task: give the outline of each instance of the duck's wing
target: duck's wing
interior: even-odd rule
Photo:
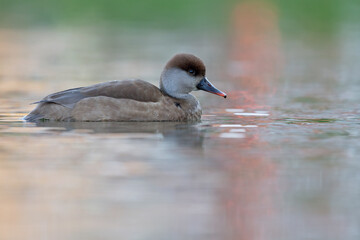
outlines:
[[[66,90],[59,92],[54,93],[47,96],[41,100],[33,103],[33,104],[46,103],[55,103],[59,104],[68,108],[73,108],[76,103],[82,99],[86,97],[86,96],[81,93],[81,89],[84,89],[81,87],[79,88],[75,88]]]
[[[146,102],[154,102],[158,101],[162,94],[159,88],[147,82],[140,80],[126,80],[122,81],[113,81],[101,83],[90,86],[71,89],[51,94],[47,96],[40,101],[34,103],[55,103],[63,106],[69,108],[73,108],[77,102],[85,98],[103,96],[119,99],[132,99],[137,101]]]

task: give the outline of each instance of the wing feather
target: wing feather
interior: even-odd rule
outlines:
[[[69,108],[74,108],[75,104],[81,100],[85,98],[93,97],[102,96],[110,97],[118,99],[124,98],[125,99],[130,99],[143,102],[154,102],[158,101],[162,94],[159,88],[147,82],[140,80],[125,80],[123,81],[113,81],[101,83],[93,85],[86,87],[74,88],[51,94],[47,96],[41,100],[34,103],[55,103],[63,106]]]

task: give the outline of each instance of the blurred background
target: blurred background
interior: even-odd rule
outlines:
[[[360,106],[360,1],[354,0],[81,0],[43,1],[0,0],[0,239],[137,239],[255,239],[298,240],[303,239],[360,240],[359,140]],[[140,78],[157,85],[165,62],[178,52],[193,53],[205,61],[208,79],[229,96],[226,100],[201,92],[194,93],[200,100],[204,113],[202,122],[197,124],[147,123],[27,123],[20,121],[34,106],[29,104],[53,92],[115,79]]]
[[[350,72],[357,72],[355,51],[360,51],[355,41],[359,34],[359,2],[355,0],[330,0],[304,1],[300,0],[286,1],[279,0],[259,1],[220,0],[174,1],[157,0],[147,1],[95,1],[41,1],[35,0],[30,2],[0,0],[0,40],[1,66],[0,73],[1,89],[7,94],[17,92],[24,94],[40,94],[27,96],[38,98],[44,94],[42,87],[56,89],[70,87],[84,83],[126,78],[145,78],[156,83],[165,62],[174,54],[180,52],[190,52],[202,58],[208,66],[209,76],[216,82],[222,82],[229,89],[233,87],[231,82],[238,82],[237,89],[250,90],[264,97],[264,92],[275,94],[275,82],[279,81],[286,82],[286,86],[299,83],[313,91],[314,82],[327,82],[323,89],[317,89],[317,94],[330,90],[325,86],[355,81],[356,74],[344,75]],[[18,86],[19,82],[30,88],[35,87],[34,91],[23,91]],[[287,93],[298,87],[282,87]],[[276,94],[286,94],[282,90]]]

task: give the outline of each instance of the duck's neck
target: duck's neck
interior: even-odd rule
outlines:
[[[179,99],[190,99],[193,97],[189,93],[193,90],[194,86],[191,86],[193,85],[188,83],[193,81],[193,79],[189,79],[189,75],[184,71],[177,68],[173,68],[169,69],[165,69],[162,73],[160,79],[160,88],[163,92],[172,97]]]
[[[177,99],[188,100],[192,100],[192,98],[194,98],[191,94],[185,93],[174,93],[164,92],[167,94],[172,97]]]

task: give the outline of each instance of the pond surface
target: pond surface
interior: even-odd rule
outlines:
[[[359,81],[360,71],[357,66],[360,60],[359,33],[345,27],[339,34],[312,42],[305,39],[282,37],[270,23],[265,41],[252,28],[224,37],[214,33],[187,36],[187,32],[135,31],[127,29],[116,32],[108,32],[65,30],[0,30],[0,239],[137,239],[258,239],[294,240],[301,239],[360,239],[360,110]],[[141,78],[156,84],[164,64],[175,52],[191,52],[201,57],[207,65],[209,79],[220,89],[228,93],[228,100],[206,93],[195,93],[202,104],[204,115],[200,123],[133,123],[111,122],[102,123],[56,122],[28,123],[21,120],[34,106],[29,104],[52,92],[114,79]],[[244,48],[249,36],[252,44]]]

